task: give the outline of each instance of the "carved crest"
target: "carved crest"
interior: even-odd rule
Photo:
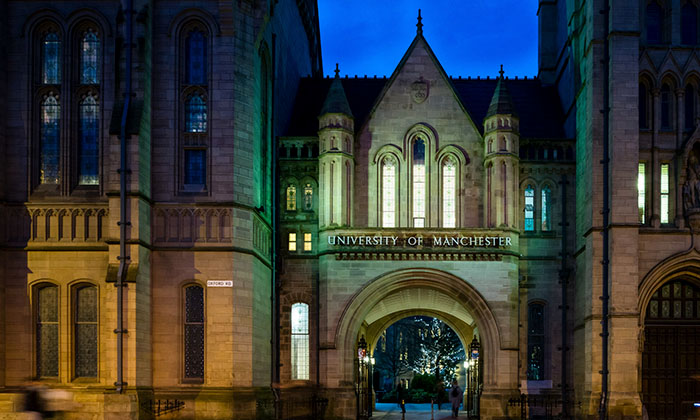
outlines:
[[[419,80],[415,81],[411,86],[411,95],[415,103],[420,103],[424,102],[427,98],[429,94],[429,85],[428,81],[424,80],[421,75]]]

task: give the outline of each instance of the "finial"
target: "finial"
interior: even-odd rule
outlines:
[[[499,70],[500,78],[503,79],[504,69],[503,71],[503,66],[501,63],[500,68],[500,72]]]
[[[421,9],[419,9],[418,12],[418,19],[417,17],[418,23],[416,24],[417,28],[417,34],[422,35],[422,26],[423,28],[421,13]]]
[[[339,74],[340,72],[339,68],[339,64],[337,63],[336,62],[335,74],[335,78],[339,78]]]

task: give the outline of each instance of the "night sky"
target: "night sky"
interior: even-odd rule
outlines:
[[[324,73],[332,75],[337,61],[340,65],[341,75],[360,76],[390,76],[415,36],[418,8],[422,10],[424,36],[448,75],[459,76],[498,76],[499,65],[503,64],[507,77],[537,75],[537,0],[340,0],[318,0]]]

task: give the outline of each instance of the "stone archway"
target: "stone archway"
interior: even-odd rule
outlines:
[[[453,324],[464,343],[469,343],[474,328],[478,328],[483,356],[484,391],[482,395],[482,407],[490,413],[482,418],[506,414],[503,402],[517,390],[517,349],[504,349],[501,344],[502,334],[498,321],[489,304],[479,292],[466,281],[452,274],[438,270],[426,268],[396,270],[379,277],[369,282],[356,292],[344,309],[337,325],[335,337],[341,380],[345,383],[353,383],[353,363],[355,356],[358,334],[367,322],[368,317],[372,320],[384,320],[383,324],[387,323],[392,315],[398,316],[406,313],[427,315],[436,314],[440,318]],[[432,297],[428,299],[423,299],[417,308],[400,302],[402,296],[417,295]],[[378,310],[382,305],[385,310]]]
[[[700,344],[700,259],[697,251],[691,250],[672,257],[658,265],[647,275],[640,285],[639,302],[640,336],[639,334],[641,356],[639,389],[642,401],[646,408],[650,419],[663,420],[681,418],[696,418],[697,408],[692,406],[700,392],[700,354],[696,351]]]

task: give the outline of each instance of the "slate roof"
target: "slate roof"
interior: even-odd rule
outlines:
[[[515,109],[520,119],[520,138],[541,139],[564,139],[564,118],[556,88],[552,86],[543,86],[538,79],[505,79]],[[318,118],[333,78],[312,78],[308,77],[301,80],[297,94],[292,118],[286,136],[316,136],[318,129]],[[451,79],[451,84],[479,130],[483,133],[483,122],[495,91],[497,79]],[[340,78],[355,121],[356,130],[364,123],[376,100],[389,78]]]
[[[507,85],[502,77],[499,77],[492,99],[487,112],[486,117],[490,117],[499,114],[509,114],[514,116],[518,116],[517,112],[514,108],[511,97],[508,90]]]
[[[347,100],[342,84],[341,79],[336,75],[330,87],[324,103],[319,115],[322,115],[328,113],[339,113],[351,116],[353,115]]]

